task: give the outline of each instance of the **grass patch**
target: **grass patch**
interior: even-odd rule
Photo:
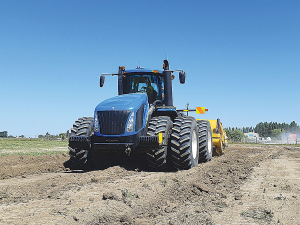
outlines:
[[[221,208],[225,208],[229,206],[225,203],[226,202],[221,201],[219,202],[214,203],[217,207]]]
[[[167,177],[160,177],[159,180],[160,183],[165,187],[165,186],[167,182]]]
[[[171,179],[175,182],[179,182],[179,179],[176,177],[175,177]]]
[[[19,155],[30,155],[34,156],[48,154],[58,154],[64,152],[68,152],[68,141],[53,140],[33,139],[16,139],[4,138],[0,138],[0,156]]]
[[[291,191],[292,189],[292,187],[291,186],[287,184],[287,185],[284,186],[283,185],[282,190]]]
[[[274,215],[272,211],[271,213],[271,210],[259,209],[254,209],[254,210],[243,212],[242,211],[240,215],[244,217],[249,217],[256,220],[265,220],[269,221],[273,219]]]
[[[10,195],[8,191],[8,187],[7,186],[6,190],[5,190],[1,192],[0,193],[0,200],[6,198],[10,198]]]
[[[121,189],[122,194],[122,198],[138,198],[138,195],[137,194],[133,194],[126,189],[122,190]]]
[[[0,153],[0,157],[7,156],[19,155],[30,156],[39,156],[49,154],[56,154],[67,153],[67,151],[45,151],[43,152],[20,152],[4,153]]]

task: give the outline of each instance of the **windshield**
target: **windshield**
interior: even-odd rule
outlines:
[[[134,74],[136,75],[132,75],[128,76],[128,80],[127,93],[146,93],[148,96],[148,101],[151,105],[155,100],[162,100],[163,86],[162,82],[162,78],[156,75],[142,74],[138,75]]]

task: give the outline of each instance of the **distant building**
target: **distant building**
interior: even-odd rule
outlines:
[[[259,139],[259,135],[258,133],[250,132],[248,133],[244,133],[244,134],[246,137],[246,142],[253,143],[257,143]]]
[[[0,132],[0,137],[7,137],[8,135],[8,131],[4,131]]]
[[[259,138],[259,134],[258,133],[250,132],[248,133],[244,133],[244,135],[248,138]]]
[[[296,134],[282,133],[282,140],[293,141],[297,141],[295,140],[300,141],[300,134]]]

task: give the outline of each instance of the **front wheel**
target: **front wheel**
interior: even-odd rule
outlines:
[[[71,141],[71,139],[69,139],[69,147],[68,145],[70,158],[67,162],[63,163],[66,168],[70,168],[72,170],[79,169],[84,170],[88,170],[92,169],[92,164],[89,156],[89,152],[91,149],[91,144],[90,140],[84,141]],[[76,120],[71,131],[70,137],[90,137],[93,133],[94,122],[93,121],[93,117],[84,117],[77,120]]]
[[[174,120],[171,137],[171,150],[173,166],[179,170],[184,169],[190,169],[198,164],[199,154],[199,146],[198,133],[198,129],[196,121],[194,117],[190,117],[179,117]]]

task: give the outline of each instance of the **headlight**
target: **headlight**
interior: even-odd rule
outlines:
[[[99,132],[99,126],[97,112],[95,112],[94,117],[94,132]]]
[[[133,131],[134,123],[134,110],[130,115],[127,125],[126,130],[126,132],[132,132]]]

